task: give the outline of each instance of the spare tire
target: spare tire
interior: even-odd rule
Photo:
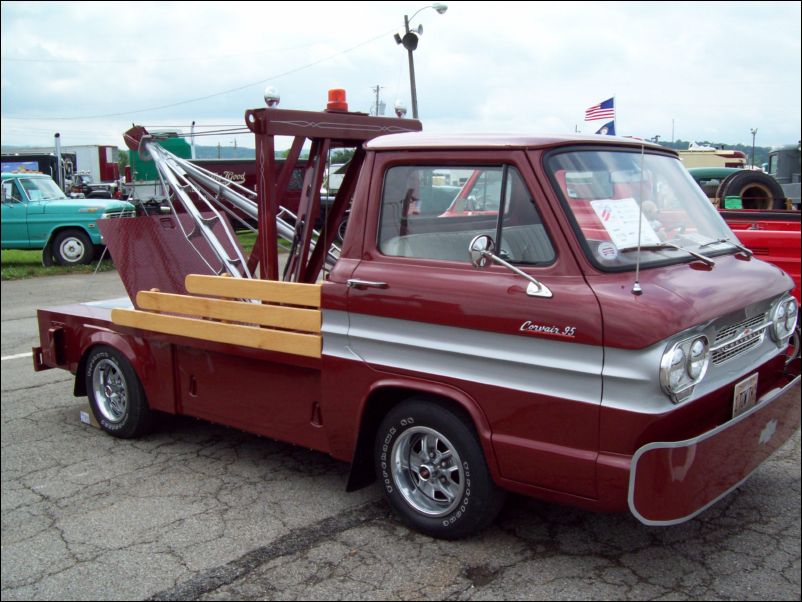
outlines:
[[[724,198],[728,196],[739,196],[742,200],[743,209],[755,209],[762,210],[785,209],[785,195],[779,183],[771,176],[763,172],[754,170],[743,170],[730,175],[723,180],[718,189],[716,195],[720,200],[720,205],[724,208]]]

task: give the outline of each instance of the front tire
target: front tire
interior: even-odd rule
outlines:
[[[459,413],[426,398],[416,398],[405,402],[390,411],[383,421],[378,431],[375,446],[376,473],[382,484],[387,501],[404,522],[411,528],[436,538],[455,539],[467,536],[489,525],[501,509],[505,495],[493,482],[472,424]]]
[[[86,390],[93,413],[101,428],[109,434],[119,438],[135,438],[148,432],[152,424],[152,413],[149,407],[140,381],[127,359],[115,349],[107,346],[98,346],[91,351],[86,363],[85,378]]]
[[[83,230],[74,229],[60,231],[55,237],[52,244],[53,255],[58,264],[64,266],[71,266],[91,263],[94,255],[94,248],[90,238]]]

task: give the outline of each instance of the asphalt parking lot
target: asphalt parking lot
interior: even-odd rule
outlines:
[[[800,600],[800,431],[738,490],[690,522],[670,528],[645,527],[630,516],[597,514],[511,496],[495,525],[475,538],[457,542],[438,541],[408,531],[390,514],[377,485],[348,495],[344,490],[348,467],[322,454],[194,420],[175,419],[140,441],[116,440],[78,421],[86,400],[72,397],[72,375],[56,370],[34,373],[28,352],[37,342],[35,307],[122,296],[124,291],[116,273],[57,277],[2,283],[2,600],[151,599],[221,600],[236,599],[439,599]],[[799,387],[789,393],[799,398]]]

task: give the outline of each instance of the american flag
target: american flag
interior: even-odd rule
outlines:
[[[590,121],[604,119],[615,119],[614,97],[602,102],[587,109],[585,113],[585,121]]]

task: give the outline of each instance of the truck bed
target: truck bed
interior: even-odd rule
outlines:
[[[800,251],[802,241],[800,211],[777,211],[723,210],[719,212],[744,245],[753,251],[756,257],[778,266],[790,275],[796,285],[792,294],[800,301],[802,262]]]

